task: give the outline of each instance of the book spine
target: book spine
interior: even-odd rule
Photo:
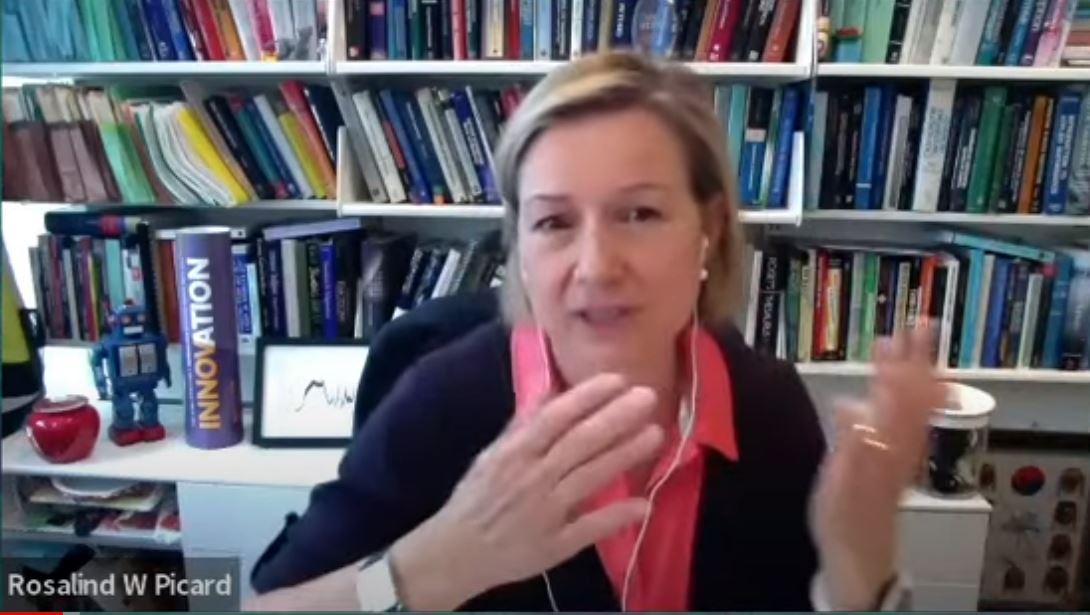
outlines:
[[[388,58],[386,12],[386,0],[368,0],[368,37],[370,44],[369,58],[373,60],[384,60]]]
[[[746,54],[748,41],[757,20],[757,12],[760,0],[742,2],[739,6],[740,0],[731,0],[730,5],[721,4],[716,15],[715,27],[717,29],[724,12],[734,13],[728,17],[733,25],[729,26],[731,32],[729,42],[726,47],[727,51],[726,59],[731,62],[742,61]]]
[[[1007,6],[1009,2],[1019,0],[991,0],[988,16],[985,22],[980,44],[977,51],[975,62],[978,65],[990,66],[994,64],[999,52],[1000,38],[1000,30],[1003,24],[1003,19],[1007,12]]]
[[[912,0],[896,0],[894,6],[890,29],[890,34],[885,56],[885,64],[896,64],[900,63],[905,44],[905,39],[912,7]]]
[[[305,298],[303,302],[307,307],[307,318],[301,321],[304,336],[319,338],[324,337],[324,297],[322,277],[321,246],[320,241],[316,238],[309,238],[302,242],[304,246],[305,267],[300,271],[305,277],[302,284],[301,295]]]
[[[714,24],[710,38],[707,59],[713,62],[727,61],[730,57],[731,52],[739,17],[742,12],[742,8],[739,4],[740,0],[727,0],[718,4],[718,10],[714,12]]]
[[[881,111],[882,91],[880,87],[873,86],[865,88],[862,132],[860,141],[861,149],[859,157],[859,164],[855,186],[855,209],[871,209],[876,169],[876,162],[879,154],[877,150],[878,132],[881,120]]]
[[[482,47],[483,57],[487,59],[504,59],[506,55],[505,4],[506,0],[483,0],[484,6],[483,42]]]
[[[1049,168],[1048,146],[1050,137],[1053,133],[1058,100],[1050,96],[1047,103],[1043,127],[1038,146],[1039,150],[1035,174],[1033,178],[1031,197],[1029,208],[1029,214],[1041,214],[1043,206],[1046,174]]]
[[[167,24],[170,33],[172,45],[179,61],[194,61],[195,57],[190,46],[188,35],[185,29],[178,5],[176,0],[159,0],[161,1]]]
[[[385,121],[393,131],[396,136],[396,140],[405,159],[411,179],[410,184],[414,202],[423,203],[433,203],[432,193],[423,171],[421,162],[413,148],[413,142],[410,138],[404,122],[399,113],[393,92],[389,90],[382,90],[378,95]]]
[[[1059,348],[1059,368],[1065,370],[1076,370],[1084,368],[1088,341],[1090,337],[1090,251],[1074,256],[1068,291],[1068,301]]]
[[[1028,280],[1024,313],[1022,320],[1022,331],[1020,337],[1015,367],[1024,369],[1032,367],[1032,356],[1034,344],[1038,331],[1037,326],[1041,302],[1041,296],[1043,285],[1043,275],[1038,272],[1030,275]]]
[[[599,0],[585,0],[584,19],[582,25],[582,46],[585,54],[597,52],[599,45],[601,8]],[[523,28],[524,36],[523,45],[525,50],[526,41],[525,36],[526,27],[525,22]],[[527,12],[523,8],[524,23]]]
[[[183,59],[175,52],[171,31],[167,19],[165,8],[162,3],[170,0],[142,0],[145,18],[147,19],[154,42],[155,58],[160,61],[171,61]]]
[[[534,43],[535,49],[535,58],[538,60],[549,60],[552,56],[552,46],[553,4],[555,0],[538,0],[536,4],[535,27],[535,39]]]
[[[784,90],[780,116],[780,123],[773,167],[770,194],[767,204],[767,208],[782,208],[787,207],[788,177],[792,172],[792,151],[796,122],[799,111],[801,94],[797,88],[787,86]]]
[[[572,59],[576,59],[583,56],[583,40],[582,29],[585,17],[585,4],[584,0],[571,0],[569,27],[565,29],[569,37],[569,52],[568,56]]]
[[[282,248],[281,241],[267,241],[268,294],[270,335],[285,338],[288,334],[285,308],[285,289]]]
[[[227,59],[221,40],[212,6],[212,0],[181,0],[193,6],[193,11],[199,31],[192,34],[196,37],[203,41],[203,50],[208,60],[221,61]]]
[[[941,180],[956,87],[956,81],[935,79],[931,81],[923,124],[918,162],[917,162],[912,209],[918,211],[937,211]]]
[[[991,182],[986,200],[988,210],[999,213],[1010,213],[1011,200],[1006,189],[1014,172],[1014,167],[1023,106],[1020,100],[1011,103],[1004,108],[999,127],[999,135],[997,139],[996,154],[991,175]]]
[[[756,347],[757,351],[769,356],[775,356],[775,342],[778,332],[778,321],[777,317],[782,286],[783,273],[780,269],[785,269],[782,252],[772,248],[765,255],[762,266],[758,313],[758,325],[756,339]]]
[[[980,367],[998,367],[1000,363],[1000,340],[1004,308],[1006,304],[1006,289],[1010,275],[1011,261],[1005,258],[996,258],[992,276],[990,296],[985,299],[989,302],[986,314],[985,335],[983,343],[983,350],[980,363]]]
[[[1079,92],[1069,92],[1061,93],[1057,106],[1055,128],[1052,132],[1052,137],[1047,166],[1047,189],[1044,199],[1044,211],[1048,214],[1064,214],[1068,198],[1072,153],[1081,100]]]
[[[321,292],[321,302],[322,334],[327,339],[337,339],[339,332],[337,287],[335,253],[332,241],[325,241],[319,245]]]
[[[247,275],[247,246],[243,244],[232,244],[231,249],[233,271],[234,295],[236,310],[238,341],[239,350],[244,353],[248,351],[252,352],[255,340],[253,331],[251,314],[254,307],[250,304],[249,299]]]
[[[636,0],[614,0],[613,5],[614,9],[611,21],[612,25],[610,43],[611,49],[619,49],[631,47],[634,41],[633,34],[633,19],[636,6]],[[554,2],[563,5],[566,0],[554,0]]]
[[[1030,269],[1029,264],[1023,261],[1019,261],[1011,277],[1012,281],[1009,287],[1012,291],[1005,309],[1006,311],[1005,322],[1007,326],[1001,342],[1000,357],[1000,366],[1007,368],[1013,368],[1017,366],[1021,347],[1021,340],[1025,326],[1024,318],[1026,309]]]
[[[1083,89],[1078,121],[1072,145],[1071,159],[1069,164],[1070,170],[1068,180],[1068,198],[1065,208],[1068,214],[1075,215],[1090,215],[1090,91]]]
[[[746,50],[743,55],[744,60],[750,62],[759,62],[770,32],[776,7],[777,0],[761,0],[753,27],[747,40]]]
[[[406,182],[408,171],[404,158],[398,150],[395,154],[396,139],[388,139],[384,131],[384,127],[374,103],[372,93],[367,90],[352,95],[352,101],[358,112],[360,124],[370,148],[377,171],[381,176],[381,182],[391,202],[396,203],[404,202],[407,197],[404,186],[411,186],[411,180]],[[400,175],[400,170],[405,170],[405,178]]]
[[[1004,54],[1004,64],[1008,66],[1018,66],[1030,31],[1036,0],[1021,0],[1021,4],[1011,31],[1009,42]]]
[[[984,95],[984,103],[980,121],[979,144],[975,149],[966,199],[967,199],[966,209],[971,213],[986,213],[988,209],[988,196],[992,180],[991,176],[997,155],[1000,128],[999,124],[1002,119],[1007,97],[1007,89],[1001,86],[986,88]]]
[[[1022,51],[1021,57],[1019,62],[1021,66],[1033,66],[1035,57],[1042,33],[1043,33],[1046,18],[1050,4],[1057,0],[1037,0],[1034,6],[1029,28]]]

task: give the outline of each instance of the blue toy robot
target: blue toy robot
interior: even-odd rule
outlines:
[[[166,341],[160,334],[145,331],[146,314],[143,307],[127,304],[115,310],[109,321],[111,330],[108,337],[95,346],[91,356],[91,363],[97,389],[101,398],[107,398],[106,375],[101,364],[106,359],[112,390],[113,419],[108,436],[117,444],[123,446],[143,441],[148,442],[165,438],[165,430],[158,420],[158,402],[155,391],[159,381],[164,379],[169,387],[171,383],[169,366],[166,357]],[[139,422],[134,418],[134,406],[138,401],[140,409]]]

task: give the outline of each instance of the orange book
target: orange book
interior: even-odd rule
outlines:
[[[210,0],[212,10],[216,20],[226,59],[232,61],[245,61],[246,59],[234,18],[227,0]]]
[[[708,0],[708,5],[704,14],[703,21],[698,39],[697,47],[694,54],[694,61],[708,61],[712,36],[721,11],[729,10],[727,4],[731,0]]]
[[[765,48],[762,54],[761,62],[784,62],[787,54],[787,48],[799,20],[801,5],[801,0],[781,0],[776,7]]]
[[[1046,124],[1052,112],[1053,100],[1049,95],[1037,95],[1034,100],[1024,166],[1022,170],[1017,211],[1021,214],[1030,214],[1031,210],[1039,167],[1043,164],[1042,155],[1046,150],[1047,138]]]
[[[317,124],[312,114],[301,84],[297,81],[287,81],[280,84],[280,89],[289,108],[296,117],[302,130],[306,143],[314,158],[316,165],[325,187],[325,191],[332,199],[336,193],[336,173]]]
[[[932,297],[932,287],[934,280],[935,271],[938,258],[934,255],[929,255],[923,258],[921,275],[920,280],[920,290],[917,310],[918,318],[916,322],[916,328],[927,327],[930,323],[930,312]]]

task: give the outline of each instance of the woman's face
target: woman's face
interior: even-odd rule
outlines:
[[[703,235],[700,211],[689,188],[689,175],[679,140],[659,118],[644,109],[599,114],[561,123],[542,134],[526,155],[520,171],[521,206],[518,223],[518,253],[524,285],[536,323],[545,329],[566,378],[580,380],[599,371],[637,372],[648,363],[671,355],[678,334],[691,317],[699,295]]]

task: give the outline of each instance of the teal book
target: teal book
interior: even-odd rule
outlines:
[[[105,239],[105,263],[108,298],[111,306],[120,306],[124,304],[125,296],[124,287],[121,239]]]
[[[728,140],[728,151],[729,163],[734,174],[738,172],[741,158],[742,146],[744,141],[747,112],[747,104],[749,96],[749,87],[745,85],[731,85],[729,121],[726,127]]]
[[[79,6],[86,39],[88,43],[89,59],[94,62],[98,62],[105,61],[102,46],[102,42],[98,32],[99,27],[98,23],[97,12],[93,3],[85,2],[80,2]]]
[[[895,0],[869,0],[866,12],[866,19],[863,31],[863,37],[862,62],[867,63],[885,63],[890,38]]]
[[[137,29],[142,25],[132,23],[127,5],[126,0],[112,0],[111,15],[119,33],[120,48],[123,52],[125,61],[137,61],[141,60],[137,39]]]
[[[988,201],[991,184],[991,176],[995,162],[1001,129],[999,125],[1003,116],[1007,98],[1007,89],[1004,85],[985,88],[983,108],[978,133],[978,143],[971,170],[967,196],[967,205],[966,210],[970,213],[985,213],[989,210]]]

